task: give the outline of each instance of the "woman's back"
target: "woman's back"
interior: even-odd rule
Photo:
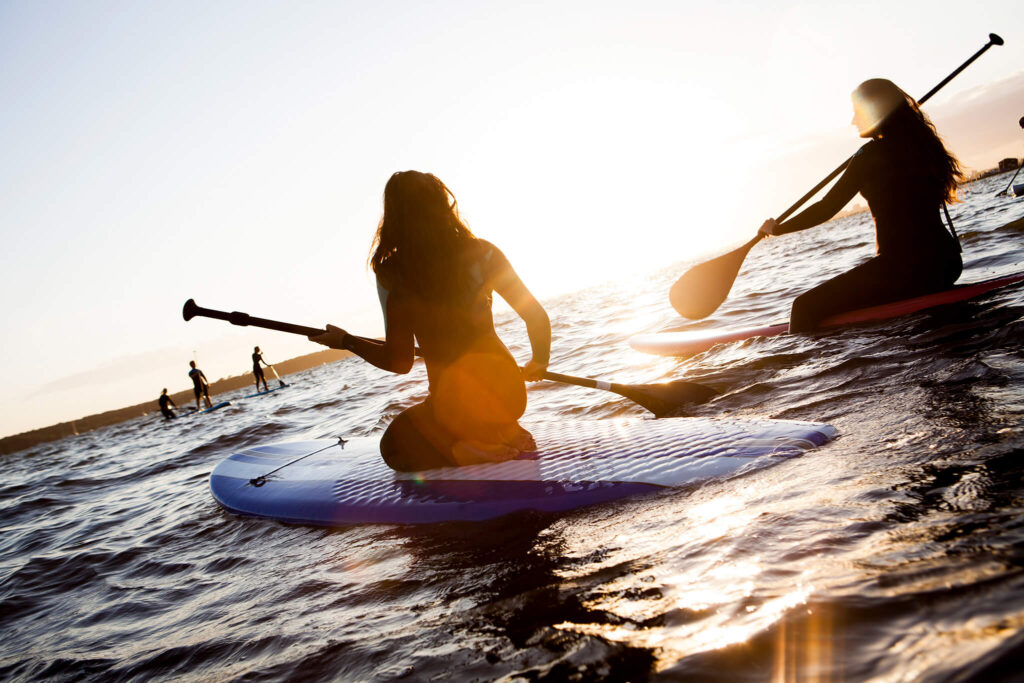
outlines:
[[[936,179],[931,167],[921,161],[913,151],[890,139],[879,139],[864,146],[851,165],[851,169],[861,177],[859,190],[867,201],[876,224],[878,254],[903,258],[916,258],[954,251],[958,248],[941,220],[943,188],[940,180]]]
[[[458,439],[494,443],[498,431],[515,422],[525,411],[527,399],[524,379],[515,358],[496,334],[491,308],[494,291],[502,292],[503,282],[511,276],[518,280],[502,252],[488,242],[474,238],[466,242],[450,259],[449,267],[458,272],[459,289],[445,297],[432,296],[414,282],[390,284],[386,268],[378,271],[379,289],[389,328],[394,323],[404,325],[414,336],[426,365],[432,411],[439,424]]]
[[[384,309],[388,308],[388,299],[396,312],[410,320],[412,329],[426,364],[432,387],[437,372],[470,352],[488,352],[511,356],[494,331],[492,309],[493,293],[500,279],[511,268],[506,258],[497,247],[484,240],[473,239],[464,243],[458,253],[452,255],[448,267],[461,272],[459,290],[446,297],[429,296],[416,282],[405,284],[394,281],[386,272],[378,274],[378,287]]]

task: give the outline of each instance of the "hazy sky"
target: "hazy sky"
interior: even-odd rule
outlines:
[[[365,261],[385,182],[396,169],[436,172],[454,191],[473,230],[501,246],[529,286],[541,297],[694,257],[752,234],[762,219],[780,212],[861,144],[850,122],[849,92],[863,79],[884,75],[919,97],[986,42],[989,31],[999,33],[1008,44],[992,49],[926,106],[949,143],[969,167],[987,168],[1005,156],[1024,156],[1024,134],[1016,124],[1024,106],[1024,6],[1019,0],[964,2],[605,2],[82,2],[0,1],[0,229],[4,241],[1,436],[157,397],[161,388],[185,389],[192,354],[212,379],[246,371],[254,343],[272,362],[319,349],[299,338],[180,318],[183,300],[316,326],[330,321],[366,335],[382,332],[375,292]]]

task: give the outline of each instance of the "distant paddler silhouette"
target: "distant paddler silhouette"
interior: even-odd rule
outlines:
[[[1021,169],[1023,166],[1018,163],[1018,167],[1005,188],[1001,191],[997,192],[995,196],[999,196],[1004,195],[1008,193]],[[1023,130],[1024,128],[1024,116],[1022,116],[1018,123]]]

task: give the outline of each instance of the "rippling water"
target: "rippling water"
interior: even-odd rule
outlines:
[[[407,376],[387,375],[353,359],[293,375],[290,389],[235,403],[216,413],[167,423],[153,415],[5,457],[0,494],[1,679],[10,680],[268,680],[295,679],[522,680],[692,678],[712,680],[1000,680],[1024,669],[1024,344],[1024,288],[1014,287],[966,304],[825,334],[748,340],[684,360],[653,358],[628,350],[630,334],[682,324],[667,304],[667,291],[683,264],[642,280],[607,285],[546,302],[554,323],[553,370],[632,382],[690,377],[723,391],[695,414],[776,417],[830,422],[841,431],[839,441],[748,476],[555,516],[525,514],[481,524],[309,528],[232,516],[215,505],[206,481],[214,464],[235,450],[262,442],[379,433],[399,410],[421,399],[426,388],[422,367]],[[729,301],[713,318],[688,327],[737,326],[784,320],[793,296],[871,254],[873,235],[866,213],[813,231],[763,243],[753,251]],[[1005,227],[1024,215],[1024,200],[993,196],[1007,180],[1001,175],[972,185],[953,213],[965,245],[965,282],[1024,270],[1023,226]],[[644,410],[608,393],[541,383],[531,388],[529,420],[644,416]],[[506,317],[500,328],[520,359],[529,355],[522,325]]]

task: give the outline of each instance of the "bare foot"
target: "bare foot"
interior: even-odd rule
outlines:
[[[537,451],[537,445],[535,440],[530,432],[517,423],[514,423],[500,431],[500,435],[504,443],[511,447],[520,451],[531,452]]]
[[[520,455],[520,450],[503,444],[487,444],[477,441],[459,441],[453,445],[452,450],[453,457],[459,466],[476,464],[500,462],[514,459]]]

